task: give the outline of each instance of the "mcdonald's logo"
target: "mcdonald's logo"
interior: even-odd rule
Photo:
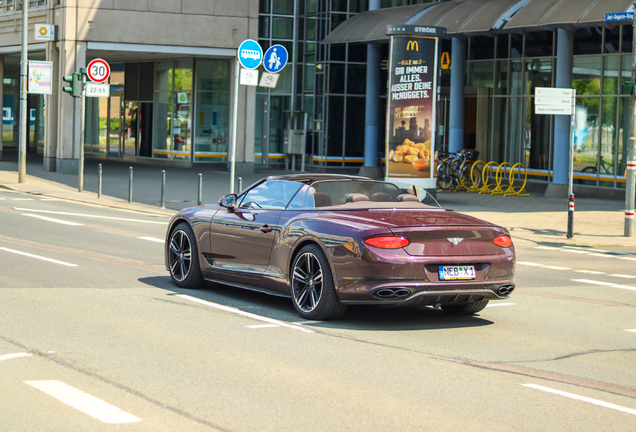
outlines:
[[[449,68],[450,64],[450,57],[448,52],[443,52],[441,56],[441,69],[446,70]]]
[[[412,41],[408,41],[406,50],[409,51],[416,50],[414,51],[419,51],[419,46],[417,41],[416,41],[410,40]]]

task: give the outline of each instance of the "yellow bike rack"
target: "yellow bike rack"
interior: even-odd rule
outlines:
[[[507,162],[503,162],[498,166],[495,177],[496,183],[496,188],[490,193],[493,195],[503,195],[506,193],[505,192],[502,188],[502,183],[504,172],[508,170],[504,169],[505,166],[513,167],[512,166],[511,164]]]
[[[520,192],[524,192],[528,177],[527,170],[524,164],[520,163],[517,163],[511,167],[509,179],[509,188],[505,191],[504,196],[513,196],[528,197],[531,195],[526,193],[524,195]],[[523,184],[516,189],[514,185],[515,175],[515,168],[519,167],[519,171],[518,175],[521,176],[522,172],[521,169],[523,169]]]
[[[499,166],[495,161],[491,161],[484,165],[482,172],[482,186],[479,192],[480,194],[484,193],[491,193],[494,191],[494,187],[492,190],[489,184],[490,176],[491,171],[495,171],[495,166]]]
[[[468,187],[463,183],[463,179],[461,177],[459,182],[462,182],[462,186],[466,189],[466,192],[481,192],[481,188],[479,186],[475,181],[476,178],[481,178],[481,176],[475,174],[475,167],[480,165],[478,169],[483,170],[484,165],[485,167],[485,162],[481,160],[477,160],[472,164],[470,172],[470,180],[472,184]]]

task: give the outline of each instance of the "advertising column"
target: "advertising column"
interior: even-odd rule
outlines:
[[[438,102],[439,60],[439,36],[445,35],[445,29],[437,27],[403,26],[387,26],[387,34],[391,35],[389,61],[389,83],[387,103],[386,138],[386,168],[385,175],[387,180],[402,180],[421,188],[432,189],[436,187],[433,156],[435,152],[437,106]]]

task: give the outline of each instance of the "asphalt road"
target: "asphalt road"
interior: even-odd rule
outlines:
[[[492,304],[475,317],[455,317],[431,308],[387,309],[372,307],[353,307],[337,322],[301,322],[289,300],[211,284],[199,290],[181,290],[172,285],[163,263],[163,242],[167,217],[90,206],[0,190],[0,431],[67,430],[230,431],[385,431],[389,430],[472,431],[632,431],[636,429],[636,250],[553,246],[522,242],[518,245],[517,288],[509,300]]]

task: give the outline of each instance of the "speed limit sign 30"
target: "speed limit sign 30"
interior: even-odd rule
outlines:
[[[90,80],[97,83],[102,83],[108,80],[110,73],[110,67],[108,63],[104,60],[99,58],[93,60],[88,64],[87,69],[87,74]]]

